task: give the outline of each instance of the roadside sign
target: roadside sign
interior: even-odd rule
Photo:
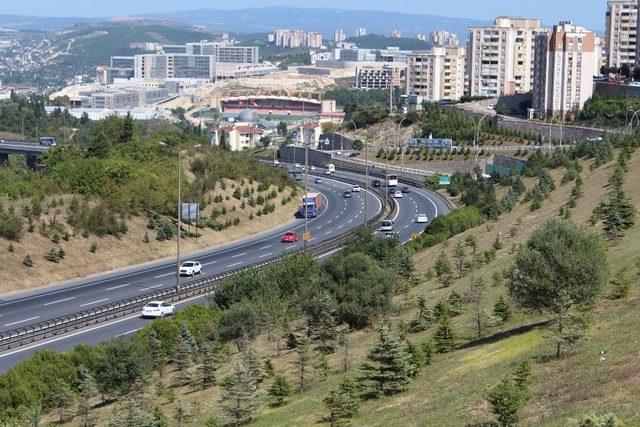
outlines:
[[[447,175],[443,175],[439,176],[439,184],[442,185],[450,185],[451,181],[451,177]]]
[[[411,238],[413,239],[411,240],[415,240],[419,239],[421,234],[419,233],[412,233]]]
[[[303,241],[310,241],[312,238],[311,232],[304,232],[302,235]]]

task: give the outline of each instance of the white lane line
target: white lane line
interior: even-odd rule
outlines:
[[[129,283],[121,285],[120,285],[104,289],[108,291],[117,289],[125,287],[131,285]]]
[[[317,238],[315,237],[309,240],[309,242],[311,242],[317,240]]]
[[[408,224],[403,228],[406,229],[410,227],[410,224]]]
[[[334,221],[332,220],[330,220],[326,223],[329,224],[330,224]]]
[[[353,222],[353,219],[352,219],[348,221],[349,224]]]
[[[144,292],[149,289],[153,289],[161,287],[166,285],[162,284],[159,284],[157,285],[149,286],[145,286],[145,287],[140,289],[139,291],[142,292]]]
[[[264,246],[259,249],[262,250],[267,249],[272,247],[272,245],[266,245],[268,246]]]
[[[172,273],[162,274],[164,275],[155,276],[155,279],[157,279],[170,276],[175,274],[175,272],[170,272]]]
[[[274,254],[270,252],[259,256],[259,258],[264,258],[272,255]]]
[[[96,304],[107,301],[110,299],[108,298],[104,298],[102,299],[86,303],[79,306],[79,307],[83,307]]]
[[[319,230],[322,229],[322,226],[318,226],[318,227],[315,228]]]
[[[328,231],[324,234],[327,235],[328,235],[332,233],[332,231]]]
[[[210,262],[204,263],[201,265],[205,266],[212,265],[217,263],[217,261],[212,261]]]
[[[240,253],[242,254],[238,254],[231,257],[235,259],[236,258],[242,257],[247,255],[247,253]]]
[[[22,323],[27,322],[33,320],[35,320],[39,318],[39,316],[35,316],[30,318],[6,324],[3,326],[11,326]]]
[[[345,225],[341,225],[336,228],[341,229],[344,227],[344,226]]]
[[[125,336],[136,332],[140,330],[142,328],[137,328],[132,330],[131,330],[121,334],[115,336],[117,337],[115,338]]]
[[[242,264],[244,263],[242,262],[238,262],[230,265],[227,265],[227,268],[229,268],[241,265]]]
[[[43,306],[47,306],[56,304],[61,303],[75,299],[75,297],[70,297],[68,298],[67,298],[43,304]]]

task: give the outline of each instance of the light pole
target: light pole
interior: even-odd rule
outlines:
[[[180,247],[181,233],[182,217],[181,213],[182,209],[181,202],[181,167],[182,151],[188,151],[189,149],[182,149],[176,148],[177,154],[178,192],[178,202],[177,206],[178,210],[177,216],[178,220],[177,225],[176,252],[176,291],[180,291]],[[159,145],[167,147],[167,144],[163,142],[159,142]],[[201,144],[196,144],[191,148],[197,148],[201,147]]]
[[[363,148],[365,152],[365,181],[364,204],[364,225],[367,226],[367,218],[368,212],[367,207],[367,196],[369,185],[369,175],[368,152],[368,148],[366,142],[366,137],[363,143]],[[352,118],[350,121],[353,125],[355,133],[358,129],[354,120]]]
[[[308,231],[308,206],[307,201],[309,189],[309,177],[308,170],[309,172],[308,153],[309,142],[306,139],[306,134],[304,124],[301,129],[302,134],[303,138],[303,142],[305,147],[305,193],[306,191],[305,200],[305,208],[304,227],[305,235],[303,239],[303,245],[305,249],[307,246],[307,239],[306,239]]]
[[[399,134],[400,128],[402,124],[407,118],[408,117],[404,117],[399,123],[396,128],[396,135],[397,145],[400,146],[400,138]],[[401,148],[401,165],[400,174],[402,175],[404,167],[404,142]]]
[[[563,124],[564,122],[560,120],[561,116],[564,112],[558,111],[552,116],[549,129],[549,151],[551,151],[552,144],[551,131],[553,127],[553,123],[554,119],[558,118],[558,122],[560,126],[560,140],[559,144],[561,148],[562,144],[563,136]]]

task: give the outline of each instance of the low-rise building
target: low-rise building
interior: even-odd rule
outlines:
[[[249,123],[234,123],[236,124],[224,125],[215,129],[212,143],[219,145],[225,144],[231,151],[241,151],[245,149],[251,149],[257,147],[264,132],[261,128]]]
[[[358,66],[356,69],[355,87],[359,89],[387,89],[391,86],[399,86],[401,81],[402,74],[406,71],[406,65],[402,64],[388,63],[367,63],[366,65]]]

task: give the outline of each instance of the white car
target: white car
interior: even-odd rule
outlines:
[[[496,104],[491,104],[486,107],[489,110],[495,110],[496,106]]]
[[[144,318],[156,318],[168,316],[175,314],[175,307],[173,304],[163,301],[153,301],[148,303],[143,307],[141,315]]]
[[[403,192],[395,192],[393,196],[393,197],[397,199],[402,198],[404,197],[402,193]]]
[[[180,276],[194,276],[202,273],[202,267],[199,261],[186,261],[180,264]]]
[[[295,163],[294,166],[295,169],[301,169],[302,167],[302,165],[298,163]]]
[[[418,214],[416,218],[416,222],[419,223],[428,223],[429,221],[429,219],[427,215],[425,214]]]
[[[394,231],[394,222],[391,220],[383,220],[381,223],[381,225],[379,231],[385,233]]]
[[[357,193],[361,192],[361,188],[359,186],[355,185],[356,186],[353,186],[351,191],[355,193]]]

